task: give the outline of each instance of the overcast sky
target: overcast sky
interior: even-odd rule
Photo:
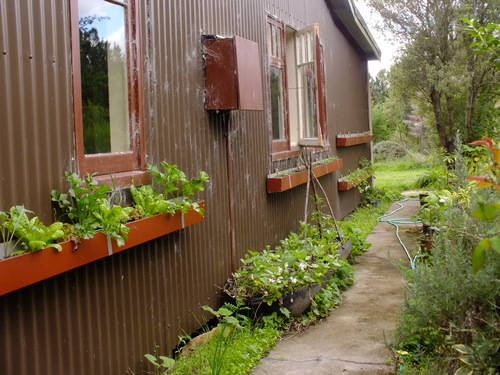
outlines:
[[[382,53],[381,61],[369,61],[369,70],[372,77],[375,77],[379,70],[384,69],[388,70],[393,63],[399,46],[396,42],[391,40],[385,32],[379,31],[376,26],[382,22],[381,17],[366,5],[366,0],[355,0],[355,4],[362,15],[379,47]]]

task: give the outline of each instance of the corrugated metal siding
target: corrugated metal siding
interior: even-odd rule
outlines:
[[[0,0],[0,131],[0,209],[13,204],[24,204],[28,207],[41,213],[46,220],[50,220],[50,191],[54,188],[61,188],[65,171],[70,169],[73,155],[73,134],[71,80],[68,23],[68,2],[38,0],[24,1]]]
[[[187,229],[50,279],[0,298],[0,375],[89,374],[124,374],[129,368],[138,373],[143,369],[143,354],[152,351],[156,343],[167,353],[177,342],[177,334],[195,331],[204,320],[199,305],[217,304],[217,293],[230,273],[229,215],[225,139],[226,129],[221,116],[207,114],[203,107],[204,86],[200,39],[202,34],[238,35],[259,42],[264,75],[267,69],[264,25],[267,11],[297,28],[319,21],[325,50],[328,102],[328,129],[332,153],[339,153],[348,169],[355,167],[360,156],[369,156],[368,147],[359,146],[341,151],[335,149],[335,134],[344,129],[367,130],[366,63],[340,33],[330,17],[324,1],[268,0],[179,0],[173,1],[145,0],[141,2],[144,65],[145,117],[147,160],[156,163],[164,160],[177,164],[190,175],[202,169],[208,172],[212,180],[206,191],[199,196],[206,201],[206,221]],[[44,0],[17,1],[0,0],[0,127],[0,210],[20,202],[50,218],[50,189],[63,187],[64,171],[71,169],[74,155],[68,1]],[[270,156],[269,104],[266,96],[265,112],[234,112],[230,114],[231,182],[236,257],[240,258],[249,249],[261,249],[267,244],[274,244],[297,226],[304,213],[305,185],[280,194],[266,194],[265,177],[273,167]],[[334,174],[321,178],[339,217],[352,210],[358,198],[356,192],[343,193],[339,198]],[[264,90],[269,87],[264,78]]]

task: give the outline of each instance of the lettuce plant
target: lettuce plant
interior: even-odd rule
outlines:
[[[203,209],[191,198],[195,193],[204,190],[204,184],[209,182],[209,177],[207,173],[202,170],[197,178],[187,179],[185,173],[180,170],[177,165],[169,164],[163,161],[161,164],[163,172],[156,165],[148,164],[148,169],[153,178],[154,184],[162,193],[156,192],[151,185],[142,186],[138,188],[134,186],[131,187],[131,193],[134,200],[136,209],[140,215],[146,217],[163,213],[174,214],[177,210],[186,213],[189,209],[193,209],[203,215]]]
[[[52,247],[58,251],[62,251],[62,247],[57,243],[64,235],[62,222],[56,222],[48,226],[43,225],[37,215],[30,219],[28,215],[34,213],[23,206],[15,206],[10,209],[8,213],[4,212],[0,212],[0,225],[4,228],[13,236],[17,239],[22,248],[13,252],[12,255],[22,254],[21,253],[40,250],[48,247]]]
[[[126,207],[110,204],[109,194],[112,189],[105,185],[99,183],[94,179],[92,175],[89,175],[82,180],[77,174],[67,172],[66,177],[71,186],[67,194],[56,190],[52,191],[52,200],[58,205],[63,217],[68,219],[74,226],[74,232],[77,237],[88,239],[93,237],[97,232],[101,231],[112,238],[116,240],[118,245],[122,246],[127,238],[129,228],[124,225],[128,220],[134,208],[130,207]]]

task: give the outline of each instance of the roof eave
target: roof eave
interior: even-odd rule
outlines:
[[[326,0],[330,7],[331,11],[335,13],[336,18],[341,22],[345,29],[349,34],[368,60],[380,60],[381,54],[380,49],[374,39],[361,15],[351,0]]]

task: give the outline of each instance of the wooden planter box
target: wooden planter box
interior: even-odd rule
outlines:
[[[361,135],[351,134],[349,135],[337,135],[336,140],[336,146],[339,147],[345,147],[350,146],[367,143],[371,141],[373,139],[373,135],[359,134]]]
[[[308,175],[308,170],[302,170],[300,171],[294,172],[287,175],[277,177],[267,176],[267,189],[268,193],[281,192],[288,190],[300,185],[307,183]],[[326,163],[317,165],[312,168],[312,171],[315,177],[320,177],[342,168],[343,164],[343,159],[337,159]]]
[[[345,181],[338,181],[338,191],[346,191],[350,190],[356,186],[351,182]]]
[[[70,270],[152,240],[202,221],[203,217],[194,210],[190,210],[185,214],[178,212],[174,215],[162,214],[134,221],[126,224],[130,229],[127,240],[124,246],[118,247],[115,241],[109,239],[102,233],[97,233],[93,238],[82,240],[79,244],[77,249],[72,241],[61,242],[62,252],[57,252],[53,247],[0,260],[0,296]]]

